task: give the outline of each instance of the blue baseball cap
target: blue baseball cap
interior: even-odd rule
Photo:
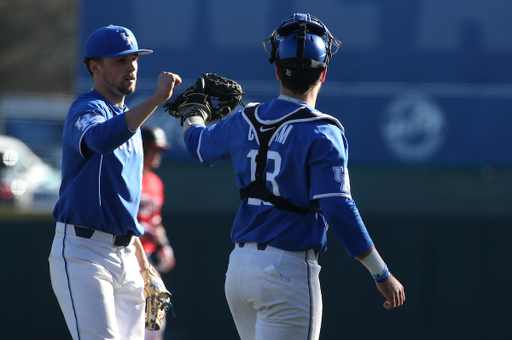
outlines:
[[[150,54],[154,51],[147,49],[139,49],[137,41],[132,32],[127,28],[120,26],[110,25],[99,29],[90,35],[85,44],[85,58],[91,58],[100,57],[113,58],[135,53],[142,54]]]

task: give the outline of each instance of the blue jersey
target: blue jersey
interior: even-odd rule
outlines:
[[[140,130],[133,132],[126,125],[124,112],[128,110],[126,106],[121,108],[111,104],[101,95],[93,90],[80,96],[70,107],[63,131],[62,180],[59,195],[53,214],[54,218],[60,222],[75,224],[115,234],[141,236],[144,228],[137,222],[137,215],[141,193],[143,158],[142,140]]]
[[[305,209],[320,209],[319,199],[328,198],[338,198],[349,205],[353,204],[347,167],[348,157],[348,144],[343,132],[343,127],[328,123],[337,120],[310,107],[305,103],[286,96],[281,96],[276,99],[258,106],[255,113],[256,118],[262,122],[270,124],[290,115],[303,108],[310,110],[316,118],[289,122],[276,129],[267,154],[267,164],[265,170],[266,187],[275,195],[283,197],[298,207]],[[231,236],[233,242],[259,242],[285,250],[298,251],[313,248],[321,252],[326,251],[326,234],[327,224],[323,215],[319,212],[306,215],[274,208],[272,204],[253,198],[247,198],[241,204],[233,225]],[[189,152],[205,166],[210,166],[219,160],[232,162],[236,173],[236,182],[239,187],[245,188],[255,179],[256,163],[255,159],[259,149],[258,137],[248,119],[241,111],[210,127],[193,126],[186,132],[185,139]],[[357,224],[356,233],[366,234],[360,237],[364,245],[357,245],[364,251],[372,245],[356,209],[349,223]],[[332,228],[345,228],[347,225],[337,225]]]

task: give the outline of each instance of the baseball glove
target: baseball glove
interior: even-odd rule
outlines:
[[[166,313],[170,310],[173,316],[175,316],[171,301],[171,293],[166,288],[160,276],[152,265],[148,269],[144,270],[141,274],[144,280],[144,295],[146,300],[145,315],[145,328],[155,331],[160,329]]]
[[[195,84],[188,88],[173,101],[166,102],[163,107],[172,116],[176,118],[181,118],[182,124],[185,119],[193,115],[199,115],[203,117],[206,123],[220,120],[231,113],[239,104],[245,106],[241,99],[244,93],[240,84],[235,81],[214,73],[203,73],[203,75],[197,80]],[[180,115],[180,109],[192,105],[205,110],[205,114],[198,112],[200,110],[182,110]]]

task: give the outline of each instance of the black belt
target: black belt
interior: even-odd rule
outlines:
[[[267,248],[267,244],[257,243],[257,249],[260,250],[264,250]],[[239,242],[238,244],[240,248],[243,248],[245,244],[245,242]],[[319,255],[318,254],[318,252],[315,248],[314,250],[315,256]]]
[[[113,238],[113,242],[112,243],[115,247],[124,248],[128,246],[131,242],[133,237],[133,235],[126,235],[112,234]],[[89,239],[92,237],[96,230],[76,225],[74,225],[75,232],[76,236],[83,238]]]
[[[257,243],[257,249],[260,250],[265,250],[267,247],[267,245],[265,244]],[[239,242],[239,247],[242,248],[244,247],[245,243],[246,242]]]

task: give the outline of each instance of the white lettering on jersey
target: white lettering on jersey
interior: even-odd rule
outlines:
[[[282,159],[278,152],[272,151],[268,151],[267,156],[267,165],[269,162],[273,162],[274,166],[273,172],[266,172],[266,180],[270,182],[272,186],[272,193],[277,196],[280,196],[279,191],[278,185],[275,179],[279,175],[282,163]],[[251,182],[256,179],[255,175],[256,171],[256,162],[255,160],[258,153],[258,150],[253,149],[248,153],[247,157],[250,158],[251,166]],[[249,198],[248,200],[248,204],[253,205],[259,205],[262,203],[268,205],[272,204],[268,202],[264,202],[259,199]]]
[[[133,141],[133,145],[136,153],[138,153],[142,154],[143,152],[143,148],[141,139],[133,137],[132,136]]]
[[[143,149],[142,142],[141,138],[134,136],[131,138],[126,142],[119,146],[119,150],[127,150],[130,152],[134,151],[136,153],[143,154]]]
[[[255,160],[257,153],[258,155],[258,150],[253,149],[248,153],[247,157],[250,158],[251,170],[251,182],[255,180],[256,164]]]
[[[277,152],[273,151],[268,151],[267,157],[268,161],[268,162],[273,161],[274,163],[274,170],[272,173],[268,172],[266,174],[266,179],[271,182],[274,195],[279,196],[278,184],[275,180],[275,179],[278,175],[280,171],[282,160],[281,156]]]
[[[350,184],[348,172],[348,169],[343,167],[344,166],[335,166],[332,168],[334,172],[334,179],[341,184],[340,187],[340,191],[342,192],[350,195]]]
[[[88,113],[90,114],[85,114],[79,117],[76,122],[75,127],[82,131],[85,131],[90,125],[94,125],[102,122],[104,119],[103,117],[96,114],[94,114]]]
[[[285,144],[287,138],[290,132],[293,127],[292,125],[287,125],[289,126],[286,126],[282,129],[281,130],[275,141],[282,144]]]

